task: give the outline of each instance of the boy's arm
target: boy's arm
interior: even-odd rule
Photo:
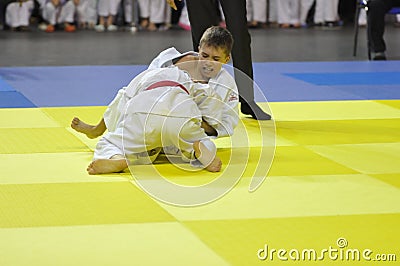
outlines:
[[[173,145],[182,151],[182,155],[184,159],[189,159],[190,163],[193,167],[205,167],[205,169],[209,171],[214,172],[220,171],[222,164],[220,158],[216,155],[217,149],[215,145],[205,133],[203,129],[202,130],[200,126],[201,120],[194,118],[185,123],[181,128],[179,135],[178,142],[174,143]],[[190,153],[190,156],[185,156]]]
[[[222,166],[222,162],[220,158],[216,155],[216,147],[214,143],[212,141],[208,140],[204,140],[200,141],[193,142],[193,146],[195,153],[196,158],[205,166],[206,170],[210,171],[211,172],[218,172],[220,171]]]
[[[153,59],[149,65],[148,69],[150,69],[168,67],[179,61],[179,59],[187,60],[194,59],[189,56],[195,56],[198,54],[197,53],[190,51],[185,53],[181,53],[178,51],[173,47],[171,47],[161,52]],[[185,57],[188,56],[190,57]]]
[[[221,123],[219,123],[213,126],[217,132],[218,136],[219,137],[223,137],[232,136],[234,132],[234,130],[238,123],[239,119],[238,100],[235,100],[229,101],[229,98],[225,103],[221,111],[222,112],[222,116]]]
[[[222,112],[224,103],[220,96],[207,84],[192,83],[194,84],[190,88],[190,93],[193,99],[196,104],[202,115],[202,121],[201,126],[204,130],[208,136],[219,136],[214,126],[222,122]]]
[[[210,86],[221,95],[223,105],[220,111],[221,113],[221,119],[219,123],[213,126],[217,132],[219,137],[224,137],[233,135],[234,129],[237,125],[239,120],[239,112],[238,108],[239,98],[237,87],[235,82],[232,76],[225,71],[221,70],[224,71],[215,79],[210,81]]]
[[[201,127],[204,129],[205,133],[209,136],[213,136],[217,137],[218,136],[218,132],[203,119],[201,123]]]

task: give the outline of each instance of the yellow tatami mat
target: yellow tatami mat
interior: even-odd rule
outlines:
[[[41,109],[37,108],[32,108],[14,109],[16,108],[9,109],[5,108],[0,110],[0,128],[42,128],[57,127],[59,126],[57,122],[46,115]]]
[[[1,265],[57,265],[61,266],[84,265],[106,266],[115,265],[121,266],[142,265],[200,265],[221,266],[230,265],[202,241],[190,230],[178,222],[153,223],[140,223],[84,226],[41,227],[14,229],[0,229],[0,249],[1,254],[0,261]]]
[[[113,224],[127,223],[154,222],[174,221],[174,218],[152,200],[128,182],[104,182],[100,183],[70,183],[46,184],[0,185],[0,193],[2,196],[2,200],[0,204],[0,214],[2,218],[0,221],[0,228],[17,227],[28,227],[74,225]],[[14,204],[14,208],[9,208],[10,203]]]
[[[65,152],[63,153],[48,153],[26,154],[0,154],[0,160],[2,165],[1,174],[1,184],[18,184],[49,183],[65,183],[88,182],[117,181],[126,181],[131,179],[130,173],[98,176],[95,177],[88,175],[86,171],[86,167],[92,158],[93,154],[92,152]]]
[[[391,230],[387,228],[397,228],[400,214],[387,214],[385,215],[361,215],[285,218],[244,220],[240,219],[234,220],[197,221],[183,223],[191,230],[205,243],[232,265],[372,265],[395,265],[399,262],[388,261],[384,262],[375,261],[375,255],[400,254],[400,249],[398,245],[398,229]],[[370,250],[365,257],[370,259],[369,261],[362,257],[364,250]],[[338,245],[342,242],[348,244],[342,248]],[[281,251],[278,258],[278,250],[284,250],[285,254]]]
[[[376,119],[384,119],[399,118],[400,110],[397,100],[388,100],[384,101],[331,101],[299,102],[274,102],[269,104],[276,120],[279,121],[295,121],[318,120],[333,120]]]
[[[400,119],[363,119],[361,120],[340,120],[312,121],[303,121],[277,122],[277,134],[295,143],[302,145],[319,145],[365,143],[380,143],[395,142],[399,139],[397,135],[398,129],[392,125],[400,124]]]
[[[375,178],[365,175],[320,175],[318,176],[296,176],[268,177],[263,185],[255,192],[249,193],[247,189],[249,180],[245,178],[227,195],[214,203],[194,208],[186,209],[168,205],[163,205],[168,211],[180,220],[215,220],[252,219],[286,217],[319,216],[385,213],[400,213],[400,197],[399,188]]]
[[[0,135],[1,140],[0,147],[0,153],[5,154],[37,153],[66,152],[90,151],[90,149],[64,128],[0,128]]]
[[[276,121],[258,122],[243,116],[234,137],[216,140],[224,170],[218,174],[204,171],[187,172],[163,159],[152,165],[134,167],[134,177],[129,172],[92,176],[87,174],[86,167],[91,162],[94,148],[99,139],[90,139],[70,128],[71,119],[75,116],[95,125],[101,118],[106,107],[80,107],[0,109],[0,266],[107,265],[337,265],[398,265],[400,260],[399,240],[400,234],[400,100],[385,101],[279,102],[269,103]],[[139,176],[154,183],[161,177],[182,187],[207,185],[221,177],[238,181],[226,195],[210,203],[195,207],[181,207],[157,201],[144,192],[135,180]],[[266,178],[254,192],[249,192],[250,184],[256,180],[261,181]],[[221,188],[217,186],[210,189],[215,191]]]
[[[361,172],[369,174],[384,173],[400,173],[400,145],[399,141],[394,143],[383,143],[343,145],[321,146],[313,146],[309,148],[322,156],[333,159],[341,164]]]

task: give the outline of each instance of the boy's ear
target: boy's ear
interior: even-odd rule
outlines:
[[[231,58],[230,59],[230,55],[227,55],[225,61],[225,63],[228,63],[229,62]]]

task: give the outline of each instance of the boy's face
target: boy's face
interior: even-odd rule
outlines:
[[[216,76],[219,72],[221,70],[222,64],[226,63],[230,60],[230,56],[226,54],[225,50],[223,48],[204,45],[200,46],[199,47],[200,72],[203,76],[207,78],[212,78]]]

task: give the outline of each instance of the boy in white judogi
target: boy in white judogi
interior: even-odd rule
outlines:
[[[96,147],[93,161],[87,168],[88,174],[98,174],[122,171],[131,164],[148,164],[154,161],[163,147],[176,147],[184,161],[188,161],[193,165],[201,165],[210,171],[215,172],[221,169],[221,160],[217,157],[215,144],[211,141],[201,126],[202,120],[202,114],[194,100],[201,101],[210,98],[214,99],[218,98],[212,90],[208,90],[209,94],[197,94],[196,86],[209,86],[194,83],[187,73],[175,67],[147,70],[139,75],[125,88],[120,90],[117,96],[108,107],[104,115],[104,120],[108,131],[99,141]],[[223,105],[222,101],[216,101],[213,105],[217,108]]]
[[[234,80],[227,70],[221,68],[217,74],[212,76],[206,81],[210,86],[219,96],[225,104],[222,108],[221,115],[222,115],[221,122],[214,125],[215,133],[210,135],[217,137],[231,136],[238,122],[237,108],[238,102],[238,92],[236,84]],[[169,67],[175,63],[179,68],[186,69],[191,66],[195,67],[199,67],[194,65],[195,63],[191,64],[187,61],[185,61],[185,57],[190,57],[186,60],[190,60],[197,57],[201,57],[201,53],[204,52],[204,48],[199,50],[200,52],[198,53],[191,51],[182,54],[172,47],[167,49],[162,52],[153,60],[149,66],[149,69]],[[199,107],[206,118],[210,112],[210,107],[204,105]],[[189,70],[189,74],[195,78],[194,71]],[[200,64],[207,61],[201,60]]]
[[[200,43],[199,53],[189,52],[181,54],[174,48],[170,48],[160,53],[150,64],[149,69],[171,66],[175,64],[185,70],[191,76],[192,80],[201,80],[211,85],[207,88],[214,90],[224,104],[221,109],[215,110],[209,102],[197,103],[203,115],[203,121],[202,125],[208,135],[216,137],[223,137],[232,135],[239,119],[238,114],[238,91],[233,77],[224,69],[221,66],[229,61],[229,57],[233,42],[231,35],[226,29],[215,26],[206,30]],[[86,134],[90,138],[95,138],[102,135],[107,128],[103,118],[97,125],[89,125],[85,123],[78,118],[74,118],[70,126],[79,132]],[[221,115],[221,119],[217,121],[211,118],[218,113]],[[196,62],[190,65],[189,61]],[[198,90],[205,87],[197,87]]]

